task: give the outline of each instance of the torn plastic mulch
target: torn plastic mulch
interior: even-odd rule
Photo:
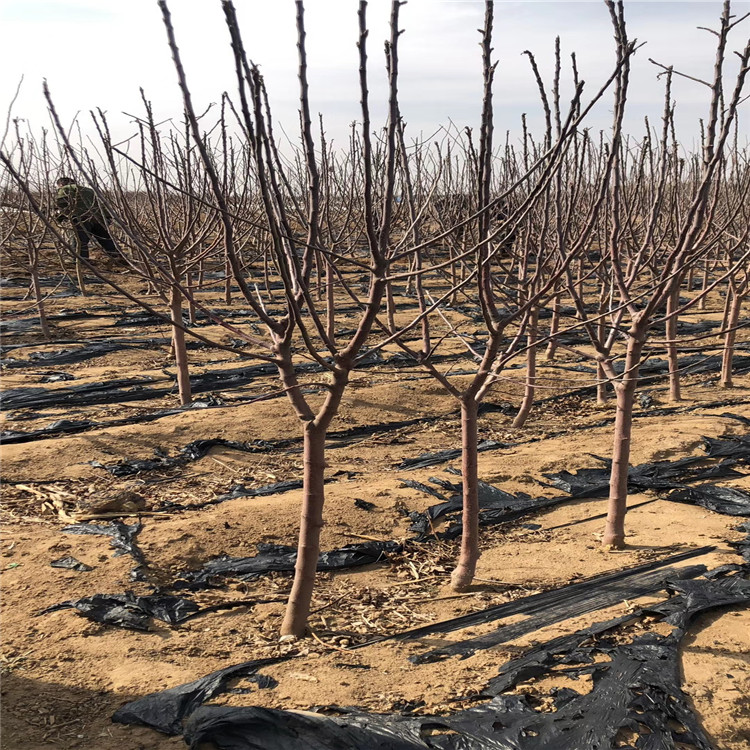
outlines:
[[[225,690],[231,680],[239,678],[250,678],[257,682],[259,687],[273,688],[277,683],[271,678],[259,675],[257,670],[284,660],[271,658],[251,661],[224,668],[192,682],[141,698],[125,705],[113,715],[112,720],[123,724],[147,726],[169,735],[176,735],[182,733],[182,721],[204,703]]]
[[[740,463],[750,458],[750,437],[710,438],[703,437],[703,441],[707,455],[686,457],[675,461],[661,461],[642,464],[630,468],[628,475],[628,491],[681,489],[686,483],[716,478],[738,477],[743,475],[734,468]],[[585,468],[572,473],[566,470],[543,475],[551,481],[551,486],[561,490],[576,498],[603,497],[608,493],[610,476],[610,460],[596,456],[592,456],[604,464],[601,468]],[[707,460],[716,458],[724,459],[710,466],[694,466]]]
[[[129,525],[118,520],[114,520],[105,526],[93,523],[79,523],[67,526],[62,529],[63,533],[82,535],[101,535],[110,537],[110,545],[117,550],[115,556],[130,554],[139,565],[145,565],[145,558],[142,551],[135,542],[135,538],[142,528],[142,524],[138,522]]]
[[[153,382],[153,377],[122,378],[54,389],[34,388],[17,388],[4,391],[0,396],[0,410],[24,408],[44,408],[56,406],[82,406],[133,401],[153,398],[156,391],[161,396],[171,392],[172,388],[158,389],[144,388],[145,384]]]
[[[54,437],[64,434],[74,434],[93,429],[105,429],[120,426],[145,423],[155,421],[165,417],[177,415],[189,410],[211,408],[220,405],[215,397],[209,395],[201,399],[193,401],[190,405],[157,411],[104,421],[78,420],[58,420],[40,429],[26,432],[18,431],[3,431],[0,435],[0,444],[23,443]],[[20,419],[20,415],[15,418]]]
[[[484,650],[515,639],[546,626],[644,596],[656,593],[664,589],[668,581],[693,578],[705,573],[707,569],[703,564],[679,568],[671,567],[658,570],[653,570],[623,578],[612,577],[601,582],[595,591],[570,589],[564,599],[549,603],[545,601],[529,603],[521,612],[531,616],[519,622],[501,626],[489,633],[439,647],[424,653],[413,655],[408,659],[417,664],[431,663],[453,656],[468,657],[480,650]]]
[[[173,588],[188,588],[192,590],[210,587],[214,579],[230,576],[246,580],[271,572],[290,572],[294,570],[297,556],[297,547],[259,543],[257,556],[239,558],[227,556],[221,556],[210,561],[200,570],[186,572],[173,584]],[[356,567],[380,562],[387,557],[388,553],[395,553],[401,549],[401,545],[393,541],[385,542],[369,542],[350,545],[319,554],[317,571],[326,571]]]
[[[717,438],[703,437],[702,439],[707,455],[712,458],[728,458],[738,460],[743,459],[750,459],[750,435],[726,436]]]
[[[131,476],[146,471],[171,469],[205,457],[212,448],[221,447],[248,453],[263,453],[287,447],[293,441],[287,440],[278,440],[274,441],[256,440],[245,442],[232,441],[221,438],[195,440],[183,447],[179,452],[177,456],[171,457],[163,455],[153,459],[129,459],[113,464],[103,464],[98,461],[92,461],[90,465],[104,470],[117,477]]]
[[[83,616],[93,621],[120,628],[147,631],[151,630],[151,619],[158,619],[172,626],[181,624],[198,616],[213,612],[251,606],[269,601],[255,599],[223,602],[203,607],[188,599],[171,595],[154,594],[143,596],[136,596],[129,591],[122,594],[98,594],[76,600],[69,600],[47,608],[37,613],[38,616],[66,609],[75,609]]]
[[[613,747],[655,749],[689,745],[697,750],[711,750],[712,746],[691,709],[689,700],[680,687],[679,645],[690,622],[701,612],[750,602],[750,582],[735,577],[718,580],[683,581],[670,587],[679,595],[649,610],[677,627],[668,636],[649,632],[626,643],[606,635],[636,615],[597,625],[570,636],[547,643],[501,667],[501,673],[480,695],[495,695],[488,703],[450,715],[408,716],[369,713],[341,708],[338,716],[250,707],[203,706],[194,711],[185,724],[184,737],[191,750],[209,746],[224,750],[358,750],[369,747],[384,750],[422,750],[435,747],[444,750],[494,749],[499,750],[576,750]],[[551,673],[559,665],[569,677],[590,673],[593,687],[587,694],[568,688],[552,690],[546,710],[537,710],[538,702],[526,695],[501,694],[528,677]],[[178,722],[169,725],[175,731]]]
[[[41,615],[72,608],[88,619],[104,624],[126,629],[149,631],[151,627],[151,618],[155,618],[172,625],[182,622],[199,611],[198,605],[190,600],[168,595],[158,595],[136,596],[129,592],[122,594],[96,594],[76,600],[70,600],[51,606],[36,614]]]
[[[447,450],[423,454],[414,458],[408,458],[401,461],[397,468],[400,470],[411,470],[425,468],[452,460],[461,455],[461,449],[449,449]],[[491,440],[486,440],[480,442],[477,448],[477,452],[482,452],[511,447],[510,444]]]
[[[723,487],[710,484],[705,484],[695,487],[680,489],[671,493],[666,498],[667,500],[701,506],[712,511],[733,516],[750,516],[750,492],[737,488]]]
[[[0,396],[0,409],[39,408],[92,405],[138,401],[160,398],[176,392],[176,379],[170,386],[161,388],[146,388],[143,384],[155,382],[153,378],[132,378],[85,384],[78,386],[54,389],[20,388],[7,390]],[[228,389],[248,385],[258,378],[276,376],[278,371],[275,365],[267,363],[237,368],[219,369],[190,376],[191,389],[194,394],[207,392],[219,389]],[[362,368],[401,362],[394,357],[386,359],[377,352],[358,362],[358,367]],[[80,356],[76,352],[60,352],[58,357],[49,356],[39,360],[45,367],[68,363],[71,357]],[[302,363],[295,368],[299,372],[321,372],[322,366],[317,363]],[[102,348],[108,342],[100,342]],[[159,343],[152,340],[149,344]],[[107,344],[114,346],[115,342]]]
[[[50,562],[50,566],[54,568],[72,570],[80,572],[85,572],[92,571],[93,568],[81,562],[74,557],[70,556],[65,556]]]
[[[57,351],[33,353],[28,360],[10,359],[2,361],[3,366],[10,368],[26,367],[41,364],[47,366],[58,366],[77,363],[109,354],[118,351],[129,349],[142,348],[147,346],[152,347],[154,343],[150,340],[124,340],[118,339],[89,342],[80,348]]]
[[[571,499],[569,497],[547,498],[534,498],[523,492],[513,495],[480,480],[478,484],[479,524],[485,526],[508,522],[536,512],[554,507]],[[454,515],[462,511],[463,500],[460,484],[447,482],[432,476],[429,481],[446,489],[459,490],[447,500],[443,495],[427,485],[417,481],[406,479],[401,480],[404,485],[441,499],[441,503],[428,507],[425,513],[413,512],[408,514],[413,522],[409,529],[417,534],[417,539],[421,541],[435,534],[433,524],[445,515]],[[460,520],[436,535],[441,539],[455,539],[462,533],[462,524]]]
[[[739,541],[729,541],[728,544],[736,549],[738,554],[745,560],[745,567],[750,569],[750,522],[746,522],[739,525],[734,529],[746,533],[746,538]]]

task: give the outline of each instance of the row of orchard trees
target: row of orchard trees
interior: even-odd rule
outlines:
[[[145,94],[137,133],[126,143],[114,144],[103,112],[91,113],[100,139],[95,158],[69,139],[46,92],[56,129],[54,159],[48,144],[17,131],[15,144],[3,153],[2,240],[14,262],[28,271],[39,316],[45,321],[38,267],[45,242],[73,251],[63,231],[51,219],[50,179],[64,167],[92,185],[114,218],[130,277],[142,279],[150,294],[138,296],[119,273],[107,273],[86,260],[77,261],[126,296],[171,323],[181,402],[191,402],[186,334],[225,348],[190,327],[199,312],[246,345],[244,356],[273,363],[304,435],[304,485],[297,564],[282,635],[302,636],[308,616],[323,523],[325,438],[358,361],[385,347],[400,349],[428,372],[460,405],[464,515],[461,551],[451,582],[458,591],[471,584],[479,555],[477,454],[479,406],[513,359],[526,359],[525,394],[513,425],[522,427],[543,384],[537,376],[536,357],[554,358],[572,330],[586,341],[573,350],[596,363],[599,401],[614,387],[616,406],[611,483],[604,544],[623,546],[632,413],[643,358],[664,350],[669,360],[671,398],[680,399],[677,318],[716,290],[725,292],[722,384],[730,387],[733,348],[749,283],[750,168],[737,140],[750,45],[738,51],[739,65],[728,59],[731,33],[738,23],[726,1],[716,32],[716,63],[710,81],[700,152],[684,155],[674,136],[671,84],[678,72],[660,65],[666,91],[660,127],[647,124],[642,138],[627,137],[622,130],[636,41],[628,38],[622,2],[608,0],[617,57],[609,76],[585,86],[572,56],[569,74],[556,44],[554,79],[544,82],[532,53],[528,55],[547,125],[542,138],[534,139],[524,126],[520,145],[496,144],[493,115],[493,1],[487,0],[481,39],[483,90],[480,133],[446,130],[438,142],[408,141],[398,96],[401,5],[393,0],[385,53],[388,82],[387,123],[374,133],[370,115],[367,2],[358,3],[361,118],[344,149],[330,149],[321,118],[315,122],[309,107],[304,6],[297,0],[301,140],[291,156],[278,147],[263,77],[246,54],[232,1],[222,0],[237,83],[236,95],[223,94],[217,118],[195,108],[165,0],[159,2],[184,104],[184,126],[178,130],[160,128]],[[602,99],[611,103],[613,130],[596,138],[582,126],[592,107]],[[323,399],[301,390],[299,365],[312,361],[319,366]],[[200,292],[219,270],[226,280],[222,308]],[[461,376],[453,376],[440,354],[465,350]],[[251,323],[233,323],[230,306],[241,307]],[[570,78],[572,97],[562,102],[562,80]],[[653,329],[663,322],[665,334],[655,339]],[[456,309],[467,315],[467,324],[457,323]],[[540,312],[549,310],[549,324],[541,325]]]

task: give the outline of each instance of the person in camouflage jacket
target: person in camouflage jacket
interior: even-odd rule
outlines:
[[[105,207],[100,205],[93,190],[79,185],[70,177],[61,177],[57,182],[58,189],[56,199],[56,205],[59,212],[56,217],[58,222],[71,222],[77,254],[82,258],[89,259],[88,247],[90,239],[93,237],[109,257],[116,260],[121,259],[121,255],[106,225],[111,221],[111,217]]]

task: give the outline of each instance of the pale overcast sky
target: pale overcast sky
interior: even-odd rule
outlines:
[[[159,119],[181,116],[180,98],[156,0],[0,0],[0,111],[5,112],[22,73],[25,80],[13,113],[38,128],[49,124],[41,89],[45,77],[66,124],[79,112],[85,128],[89,110],[98,106],[107,112],[118,138],[134,132],[127,113],[141,115],[138,88],[143,85]],[[401,9],[401,107],[410,134],[429,133],[452,120],[457,126],[476,125],[481,101],[481,67],[478,28],[483,24],[483,0],[411,0]],[[551,73],[555,35],[561,36],[564,61],[575,50],[581,75],[592,94],[609,73],[613,62],[612,32],[607,8],[601,0],[570,1],[495,2],[495,57],[499,59],[495,90],[495,121],[499,136],[507,128],[517,133],[522,111],[537,125],[542,121],[536,87],[523,49],[533,51],[544,73]],[[644,114],[657,126],[664,92],[648,56],[698,77],[711,77],[715,38],[696,26],[716,26],[722,2],[625,2],[630,36],[648,44],[635,56],[627,130],[640,136]],[[306,20],[312,109],[323,113],[329,134],[342,142],[349,122],[360,119],[357,68],[357,0],[306,0]],[[235,0],[247,49],[266,77],[275,119],[291,134],[297,127],[296,37],[293,0]],[[170,5],[191,88],[200,109],[219,100],[222,90],[234,94],[233,65],[219,0],[172,0]],[[371,0],[368,11],[371,31],[368,44],[374,127],[382,124],[385,76],[383,50],[390,0]],[[688,80],[677,80],[674,88],[680,137],[689,144],[697,131],[697,118],[705,114],[709,90]],[[599,107],[588,124],[596,129],[609,127],[609,106]],[[750,19],[736,30],[731,50],[744,47],[750,30]],[[750,2],[734,0],[733,12],[740,15],[750,11]],[[744,104],[743,135],[747,136],[750,103]],[[730,54],[729,71],[736,72],[736,57]]]

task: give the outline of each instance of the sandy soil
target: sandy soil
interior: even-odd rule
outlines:
[[[106,537],[63,535],[60,528],[117,490],[128,489],[143,495],[151,512],[168,501],[191,505],[211,500],[237,483],[254,486],[301,477],[300,444],[270,453],[251,454],[220,448],[180,468],[118,480],[89,462],[153,457],[155,448],[172,455],[193,439],[221,437],[240,441],[298,439],[301,429],[286,400],[241,401],[276,390],[272,376],[238,389],[216,392],[224,406],[185,412],[146,423],[114,427],[3,447],[4,496],[1,556],[3,599],[2,748],[27,750],[89,748],[155,750],[184,746],[181,739],[110,723],[111,713],[132,698],[195,679],[213,670],[249,659],[292,653],[297,657],[262,671],[277,681],[276,688],[221,695],[215,703],[290,708],[350,704],[376,711],[450,712],[458,699],[475,694],[503,662],[527,646],[624,613],[643,602],[629,602],[560,623],[469,658],[416,666],[406,660],[410,654],[483,632],[481,626],[409,643],[384,643],[349,652],[346,647],[377,635],[393,633],[702,545],[713,544],[717,550],[694,561],[710,567],[739,559],[726,541],[740,538],[734,519],[691,506],[668,502],[653,493],[631,495],[630,505],[652,500],[628,515],[628,549],[606,552],[600,546],[604,500],[572,500],[550,511],[485,530],[476,584],[467,594],[453,595],[447,584],[456,549],[454,544],[410,545],[383,564],[319,576],[310,623],[315,637],[293,644],[278,644],[277,634],[291,578],[277,573],[249,582],[229,580],[224,588],[196,593],[199,604],[252,599],[256,603],[203,616],[172,629],[159,622],[153,632],[141,633],[102,626],[66,610],[35,617],[41,608],[95,593],[152,592],[150,584],[128,580],[133,559],[114,555]],[[330,440],[324,550],[366,540],[409,540],[409,520],[402,511],[424,510],[436,500],[403,485],[401,480],[443,477],[455,461],[414,472],[396,468],[402,459],[460,445],[456,404],[418,369],[383,366],[357,372],[332,430],[414,418],[423,422],[346,442]],[[240,498],[197,510],[143,515],[138,541],[148,563],[149,582],[163,584],[221,554],[253,556],[258,542],[295,544],[301,491],[294,490],[262,498]],[[524,429],[512,429],[510,416],[496,411],[480,418],[480,436],[516,445],[479,455],[480,478],[507,491],[550,497],[560,493],[540,483],[544,473],[600,465],[590,454],[607,455],[611,449],[613,405],[598,409],[592,400],[573,397],[538,406]],[[683,686],[716,747],[739,750],[750,742],[750,612],[735,610],[704,615],[691,629],[683,645]],[[652,416],[652,409],[668,405],[663,383],[649,388],[654,407],[637,410],[632,463],[701,454],[701,437],[740,433],[748,429],[722,412],[750,416],[750,376],[740,376],[732,392],[720,392],[706,375],[685,378],[685,401],[670,415]],[[33,365],[3,372],[3,389],[38,386],[41,372],[52,369],[76,375],[74,381],[43,385],[56,389],[119,377],[153,376],[155,388],[167,386],[174,371],[163,345],[117,352],[81,363],[51,368]],[[3,429],[33,430],[62,418],[109,420],[177,406],[175,394],[156,399],[87,407],[38,409],[31,419],[21,410],[4,414]],[[115,335],[157,339],[169,335],[164,327],[112,329],[113,317],[57,322],[57,339]],[[586,383],[587,374],[542,365],[550,396]],[[194,373],[243,364],[228,353],[200,349],[190,354]],[[32,333],[9,337],[5,343],[29,343],[10,355],[27,359],[32,352],[71,347],[41,343]],[[523,369],[490,398],[518,405]],[[66,298],[53,303],[53,309],[81,309],[105,302],[126,307],[114,297],[95,301]],[[49,562],[68,554],[93,567],[88,573],[54,569]],[[354,505],[356,498],[375,504],[370,512]],[[7,310],[23,306],[11,297],[2,303]],[[750,476],[730,483],[750,490]],[[574,363],[572,355],[560,353],[558,364]],[[731,407],[710,405],[731,398]],[[201,332],[224,336],[207,325]]]

